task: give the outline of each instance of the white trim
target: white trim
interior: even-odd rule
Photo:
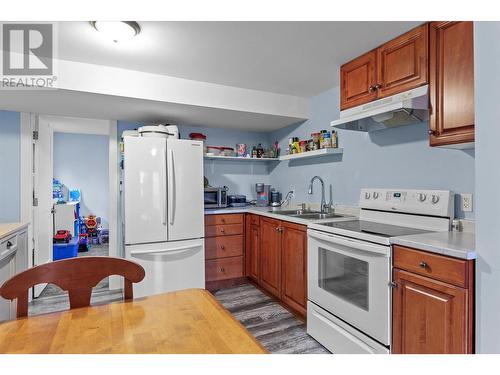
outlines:
[[[122,251],[118,250],[123,248],[118,246],[120,245],[119,237],[119,192],[119,146],[117,132],[117,121],[108,121],[109,137],[109,216],[108,220],[109,226],[109,256],[119,257],[123,257]],[[111,276],[109,280],[109,289],[121,289],[123,281],[122,278],[115,276]]]
[[[49,123],[53,132],[71,133],[82,134],[104,135],[108,136],[110,133],[110,121],[97,119],[92,119],[71,117],[51,116],[44,115],[40,118]]]

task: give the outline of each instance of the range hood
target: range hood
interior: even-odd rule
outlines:
[[[366,132],[419,123],[428,120],[429,116],[428,105],[428,84],[411,90],[355,107],[340,112],[340,119],[331,122],[331,126],[336,128]]]

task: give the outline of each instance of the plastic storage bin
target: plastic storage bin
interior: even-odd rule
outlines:
[[[77,257],[78,253],[78,237],[74,237],[67,243],[53,243],[53,259],[54,261],[68,258]]]

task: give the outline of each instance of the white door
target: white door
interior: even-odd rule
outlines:
[[[136,262],[145,268],[145,278],[140,282],[133,286],[134,297],[137,298],[155,294],[191,288],[205,288],[204,241],[202,238],[193,240],[158,243],[153,243],[142,245],[128,245],[125,250],[126,258]]]
[[[204,237],[203,159],[203,143],[198,141],[167,139],[167,166],[168,176],[167,180],[168,188],[168,241],[174,241]]]
[[[124,194],[125,216],[125,244],[140,244],[167,241],[167,194],[166,181],[167,177],[166,164],[166,143],[165,139],[150,137],[125,137],[124,144]]]
[[[308,229],[308,299],[377,340],[386,345],[390,345],[390,247],[357,240]]]
[[[37,195],[38,202],[38,206],[34,207],[33,218],[33,226],[35,243],[34,246],[34,266],[44,264],[52,261],[53,216],[52,213],[53,206],[52,191],[52,178],[53,174],[52,153],[53,130],[47,121],[40,120],[38,127],[38,140],[34,142],[34,169],[33,173],[34,189]],[[41,284],[34,287],[34,297],[38,297],[46,284]]]

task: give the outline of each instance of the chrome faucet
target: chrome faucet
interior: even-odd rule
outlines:
[[[318,176],[314,176],[311,180],[309,186],[308,193],[309,195],[313,194],[313,184],[316,179],[320,181],[321,185],[321,208],[320,213],[325,215],[326,211],[325,188],[324,183],[324,182],[322,178]]]

